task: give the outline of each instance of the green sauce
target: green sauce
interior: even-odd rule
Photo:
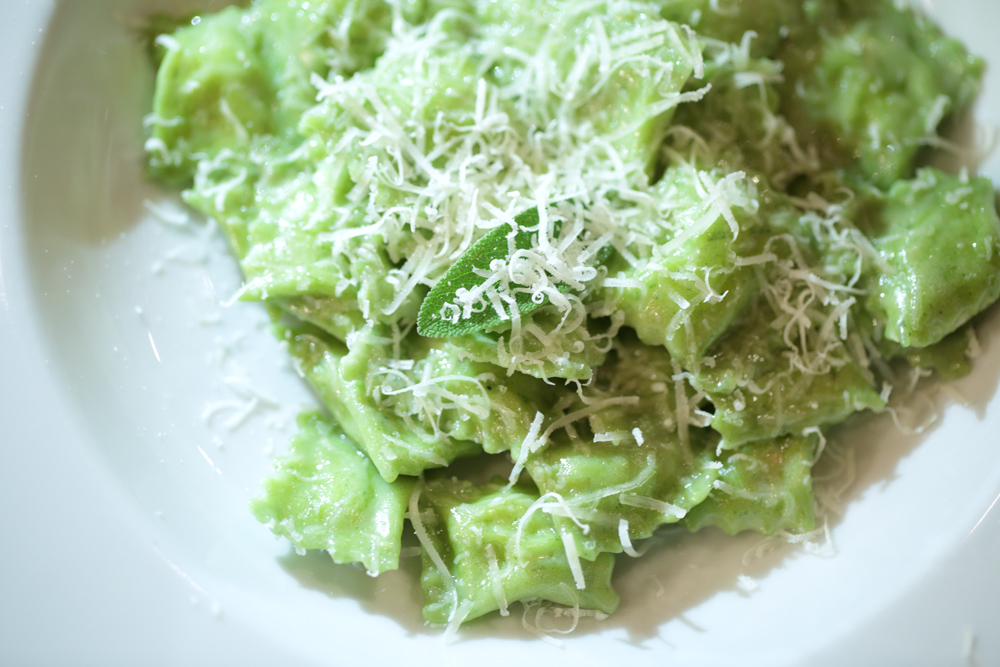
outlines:
[[[860,410],[882,411],[897,365],[934,369],[950,379],[968,371],[972,318],[1000,297],[1000,228],[993,185],[983,178],[922,168],[942,120],[969,107],[984,65],[923,17],[887,1],[609,0],[582,6],[570,0],[256,0],[186,24],[157,38],[158,75],[147,147],[151,177],[182,189],[189,205],[222,223],[246,279],[241,298],[265,303],[274,315],[277,331],[326,410],[300,419],[300,432],[251,507],[255,516],[300,549],[326,549],[337,563],[360,562],[372,575],[397,567],[406,523],[421,540],[426,621],[455,625],[516,603],[542,601],[610,614],[619,602],[610,584],[615,557],[666,524],[800,534],[816,528],[811,470],[828,430]],[[498,464],[510,474],[484,484],[462,475]],[[434,339],[417,333],[417,315],[432,326]]]

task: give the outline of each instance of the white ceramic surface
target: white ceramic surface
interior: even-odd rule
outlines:
[[[208,665],[408,663],[413,665],[574,664],[799,666],[1000,664],[1000,508],[1000,311],[993,309],[981,326],[984,352],[972,376],[955,385],[968,406],[952,406],[924,436],[901,437],[887,419],[866,420],[838,436],[854,446],[858,478],[846,494],[845,515],[831,524],[835,555],[816,555],[785,549],[745,565],[742,557],[759,539],[716,535],[674,536],[641,560],[622,564],[616,581],[623,608],[606,623],[585,623],[559,647],[529,637],[514,618],[477,623],[449,645],[420,623],[415,561],[377,580],[318,556],[297,557],[252,519],[246,504],[288,436],[297,409],[313,401],[266,330],[266,317],[255,304],[221,305],[240,283],[224,244],[208,225],[183,223],[175,196],[142,180],[141,126],[153,76],[133,33],[136,17],[153,10],[212,5],[194,0],[68,0],[61,2],[7,0],[0,11],[0,216],[0,664]],[[926,0],[923,4],[954,34],[995,64],[976,110],[980,121],[1000,125],[1000,4],[992,0]],[[994,155],[983,168],[1000,184],[1000,161]],[[738,587],[740,574],[753,578],[756,590]]]

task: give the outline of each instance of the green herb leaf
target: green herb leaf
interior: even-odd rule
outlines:
[[[456,304],[459,289],[472,290],[482,285],[485,279],[481,274],[490,270],[490,264],[495,260],[504,260],[510,256],[508,239],[513,231],[512,225],[504,223],[491,231],[473,245],[449,268],[422,302],[417,319],[417,333],[426,337],[446,337],[466,335],[484,330],[502,323],[507,319],[500,316],[492,306],[488,306],[481,311],[471,313],[469,317],[453,321],[440,315],[445,304]],[[529,208],[514,217],[518,227],[513,239],[516,250],[527,250],[532,248],[537,236],[539,218],[537,208]],[[545,300],[536,303],[526,291],[519,291],[514,295],[519,312],[526,314],[545,304]],[[613,255],[613,246],[605,245],[597,252],[594,260],[595,264],[603,264]],[[553,236],[558,236],[562,222],[556,219],[552,230]],[[559,282],[555,287],[561,292],[567,292],[571,286]]]
[[[484,283],[484,278],[476,273],[489,270],[492,260],[503,259],[509,257],[508,238],[514,229],[510,224],[504,223],[491,231],[469,248],[446,272],[422,302],[417,318],[417,330],[420,335],[428,337],[443,337],[458,336],[481,331],[504,321],[491,306],[455,322],[442,318],[441,311],[445,304],[454,303],[459,289],[471,290]],[[514,218],[519,228],[514,237],[514,244],[517,250],[530,249],[538,231],[524,229],[538,226],[539,220],[537,209],[531,207]],[[533,301],[528,293],[518,293],[515,298],[520,312],[527,313],[542,305]]]

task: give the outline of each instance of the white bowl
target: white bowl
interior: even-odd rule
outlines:
[[[640,561],[622,562],[615,582],[624,600],[619,612],[603,623],[585,622],[558,647],[527,635],[516,618],[476,622],[449,645],[420,622],[416,558],[377,580],[316,555],[297,556],[252,519],[246,504],[288,437],[298,408],[314,402],[269,334],[263,309],[251,304],[221,305],[240,283],[224,243],[210,226],[170,224],[182,210],[175,195],[144,181],[140,140],[154,74],[133,32],[134,18],[155,9],[175,11],[224,3],[166,0],[6,3],[0,11],[0,175],[8,185],[0,189],[0,496],[4,511],[0,574],[0,661],[4,664],[385,664],[395,660],[414,665],[575,664],[792,666],[1000,664],[1000,511],[993,507],[1000,494],[1000,312],[995,307],[982,322],[983,353],[972,375],[954,386],[969,405],[946,408],[933,428],[921,436],[901,436],[887,418],[867,419],[837,436],[855,443],[857,474],[841,518],[830,524],[835,554],[824,556],[787,548],[744,564],[743,556],[760,538],[714,534],[673,536]],[[993,0],[925,1],[926,8],[975,52],[997,64],[977,105],[977,118],[992,125],[1000,121],[1000,5]],[[1000,184],[1000,160],[994,157],[982,169]]]

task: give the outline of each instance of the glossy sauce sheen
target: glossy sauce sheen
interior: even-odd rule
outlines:
[[[246,278],[242,298],[262,301],[327,413],[303,415],[300,433],[251,508],[256,516],[301,549],[327,549],[336,562],[360,562],[373,574],[397,567],[406,518],[421,542],[426,621],[454,625],[512,604],[539,600],[609,614],[619,603],[610,583],[615,556],[665,524],[802,534],[816,527],[811,471],[827,429],[861,410],[883,410],[902,363],[960,375],[974,334],[967,322],[1000,295],[1000,230],[992,185],[985,179],[918,168],[942,120],[973,101],[983,65],[925,19],[885,2],[559,2],[299,2],[260,0],[162,30],[155,43],[159,72],[148,149],[152,176],[183,188],[188,204],[223,224]],[[443,326],[427,339],[414,326],[426,295],[455,266],[474,266],[458,288],[431,303]],[[460,479],[450,464],[471,457],[461,470],[506,466],[510,479]],[[483,262],[476,241],[507,224],[508,253],[498,239]]]

